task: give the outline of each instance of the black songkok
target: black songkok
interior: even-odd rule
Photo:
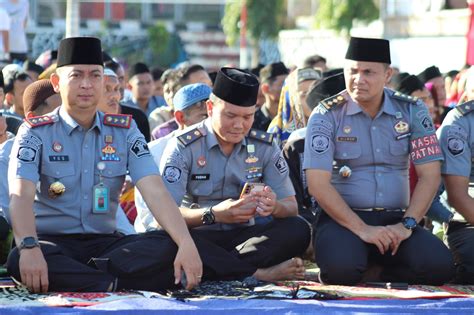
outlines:
[[[402,80],[398,86],[395,86],[395,89],[405,94],[409,95],[413,92],[419,90],[423,90],[424,86],[423,82],[416,76],[414,75],[410,75],[408,76]]]
[[[426,68],[424,71],[417,75],[420,80],[424,83],[425,83],[434,78],[442,76],[440,71],[439,68],[433,65],[433,66]]]
[[[98,38],[90,37],[72,37],[61,40],[58,51],[57,68],[68,65],[80,64],[89,65],[98,65],[103,66],[103,60],[102,55],[101,42]]]
[[[212,93],[224,101],[234,105],[246,107],[253,106],[256,104],[259,85],[257,77],[242,70],[237,68],[222,67],[217,74]]]
[[[351,37],[348,49],[345,58],[356,61],[377,62],[389,64],[391,63],[389,41],[384,39],[364,38]]]

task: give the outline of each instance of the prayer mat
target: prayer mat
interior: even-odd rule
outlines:
[[[278,299],[282,300],[289,299],[336,300],[338,299],[351,300],[386,299],[432,299],[455,298],[474,298],[474,286],[450,285],[438,286],[416,285],[410,286],[406,289],[390,289],[375,287],[363,286],[323,285],[317,282],[311,281],[286,281],[274,283],[257,282],[250,284],[245,281],[210,281],[203,283],[197,288],[190,291],[180,290],[168,292],[168,296],[181,300],[193,299]]]

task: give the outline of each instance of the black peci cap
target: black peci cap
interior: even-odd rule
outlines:
[[[242,70],[237,68],[222,67],[217,74],[212,93],[224,101],[234,105],[246,107],[253,106],[256,104],[259,85],[257,77]]]
[[[384,39],[365,38],[351,37],[348,49],[345,58],[348,59],[357,61],[376,62],[390,64],[391,62],[389,41]]]
[[[92,37],[72,37],[61,40],[58,51],[57,68],[68,65],[78,64],[97,65],[103,66],[103,60],[102,55],[101,42],[98,38]]]

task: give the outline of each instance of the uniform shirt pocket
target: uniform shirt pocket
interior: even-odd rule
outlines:
[[[350,160],[355,159],[360,157],[362,153],[362,150],[360,144],[356,143],[337,143],[336,146],[335,151],[335,155],[334,155],[336,160]]]

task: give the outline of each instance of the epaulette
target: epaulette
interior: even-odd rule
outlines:
[[[329,110],[335,106],[344,104],[348,101],[342,95],[338,94],[330,97],[323,100],[318,104],[322,105],[326,110]]]
[[[28,117],[24,119],[31,128],[34,128],[39,126],[51,124],[55,123],[58,119],[58,115],[44,115],[42,116],[36,116]]]
[[[255,129],[251,129],[248,135],[248,137],[259,140],[266,143],[271,144],[272,144],[273,138],[274,135],[271,133],[269,133]]]
[[[204,136],[204,134],[198,129],[200,128],[193,128],[192,130],[188,131],[177,137],[178,141],[185,146],[187,146],[200,138]]]
[[[117,127],[122,128],[129,129],[132,121],[132,117],[131,115],[119,114],[106,114],[104,115],[103,124],[105,125]]]
[[[463,115],[467,114],[468,113],[473,110],[474,110],[474,100],[473,100],[457,105],[455,109]]]
[[[392,97],[396,99],[411,103],[416,103],[418,102],[419,98],[404,94],[398,91],[393,91],[393,93]]]

